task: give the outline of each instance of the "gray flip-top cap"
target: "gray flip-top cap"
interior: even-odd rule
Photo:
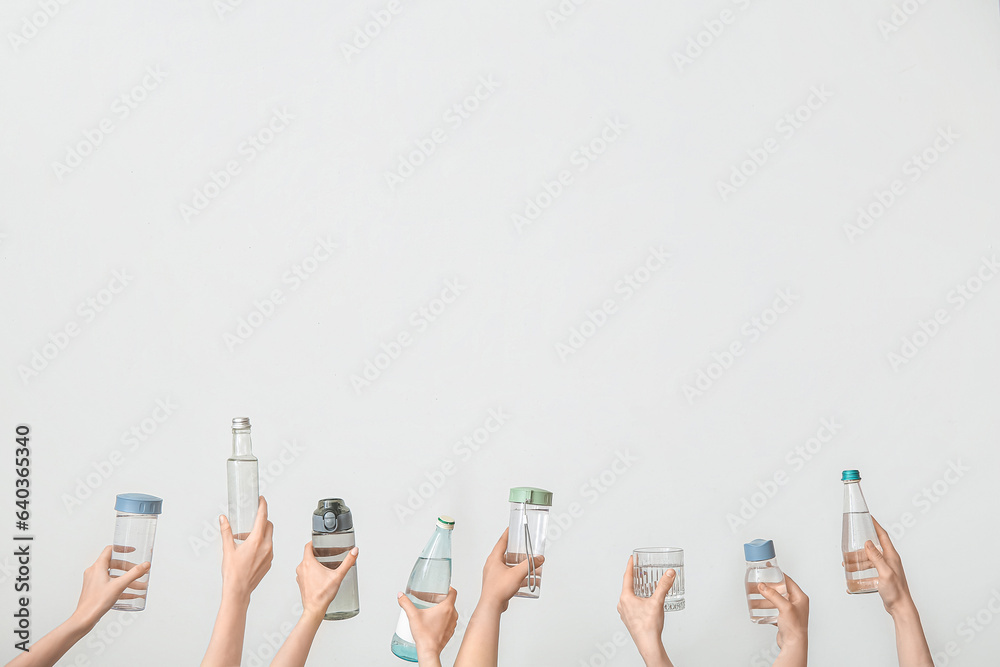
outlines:
[[[353,517],[351,511],[340,497],[320,500],[312,516],[313,531],[327,533],[344,532],[353,529]]]

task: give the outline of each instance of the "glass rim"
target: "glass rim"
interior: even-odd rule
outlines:
[[[683,549],[678,547],[644,547],[640,548],[633,549],[633,554],[670,554],[683,553]]]

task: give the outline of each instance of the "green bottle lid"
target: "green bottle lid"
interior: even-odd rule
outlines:
[[[552,506],[553,493],[543,489],[531,487],[514,487],[510,489],[509,501],[513,503],[524,503],[541,506]]]

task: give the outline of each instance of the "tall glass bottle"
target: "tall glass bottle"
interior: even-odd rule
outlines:
[[[235,541],[239,544],[246,540],[254,526],[259,500],[258,460],[252,453],[249,418],[243,417],[232,419],[232,455],[227,462],[228,484],[228,502],[229,512],[228,517]]]
[[[873,564],[869,562],[864,549],[866,541],[871,540],[877,547],[881,548],[869,511],[860,486],[860,474],[858,470],[846,470],[841,474],[844,485],[844,496],[842,548],[848,594],[855,594],[878,592],[878,574]]]
[[[413,568],[409,578],[405,593],[418,609],[425,609],[442,602],[447,596],[450,590],[452,570],[452,532],[455,522],[451,517],[442,515],[438,518],[435,530]],[[418,662],[416,648],[405,611],[401,610],[395,633],[391,642],[391,650],[398,657],[411,662]]]

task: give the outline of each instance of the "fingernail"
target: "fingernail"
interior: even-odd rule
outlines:
[[[358,547],[356,546],[354,547],[353,547],[350,553],[353,555],[357,556],[359,552]]]
[[[401,598],[403,595],[403,593],[401,592],[397,592],[397,599]]]
[[[222,525],[224,521],[224,517],[223,515],[219,515],[219,521],[220,525]]]

